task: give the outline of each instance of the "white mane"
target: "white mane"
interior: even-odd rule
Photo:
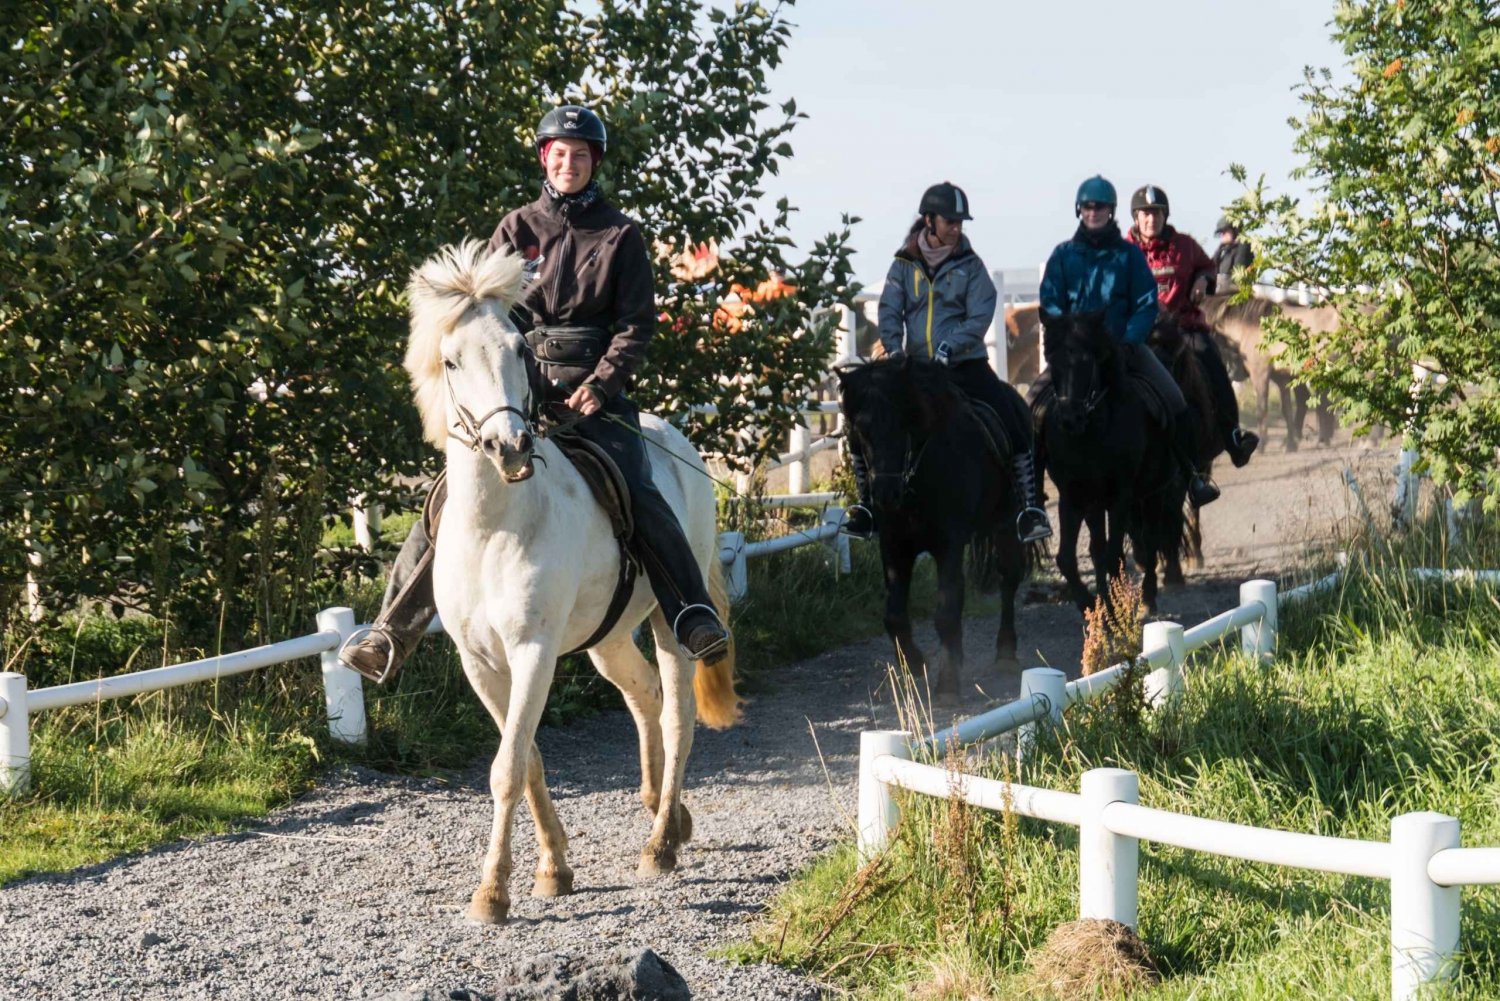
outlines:
[[[410,333],[404,364],[409,375],[427,439],[440,449],[445,445],[448,431],[442,379],[443,365],[441,349],[443,337],[454,330],[470,309],[488,302],[504,317],[519,293],[523,275],[522,259],[514,254],[490,253],[484,241],[466,240],[459,244],[446,246],[415,270],[408,286]]]

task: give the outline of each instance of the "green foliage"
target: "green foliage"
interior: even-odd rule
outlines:
[[[1318,199],[1309,205],[1267,192],[1263,177],[1231,208],[1231,216],[1250,225],[1259,250],[1257,265],[1274,268],[1283,278],[1330,290],[1341,317],[1337,333],[1319,334],[1284,319],[1275,323],[1274,336],[1286,344],[1295,372],[1346,407],[1346,420],[1365,428],[1375,425],[1407,429],[1435,475],[1468,491],[1489,490],[1489,506],[1497,505],[1496,449],[1500,441],[1500,240],[1500,21],[1488,0],[1439,0],[1409,4],[1401,0],[1343,0],[1335,5],[1334,35],[1347,57],[1348,79],[1309,70],[1299,92],[1306,111],[1296,120],[1296,151],[1306,158],[1299,175],[1312,179]],[[1413,366],[1447,377],[1412,400]]]
[[[699,0],[660,0],[640,5],[534,0],[497,5],[233,1],[45,4],[29,0],[12,12],[10,40],[0,53],[0,200],[8,223],[0,232],[0,388],[13,410],[0,430],[0,615],[13,608],[29,552],[46,601],[56,610],[92,598],[155,613],[205,643],[226,636],[273,640],[302,627],[319,594],[351,569],[310,544],[356,492],[396,503],[396,478],[432,470],[399,364],[404,342],[403,288],[410,269],[442,244],[489,233],[504,212],[536,197],[539,177],[530,131],[546,109],[567,98],[594,104],[610,125],[611,143],[601,183],[657,242],[712,239],[736,249],[725,279],[754,283],[777,267],[797,281],[797,294],[767,305],[741,334],[730,336],[681,304],[718,291],[676,292],[683,322],[665,324],[639,392],[648,408],[718,402],[722,415],[697,429],[700,443],[728,450],[751,405],[783,407],[802,395],[826,359],[832,320],[812,318],[811,307],[850,294],[846,232],[819,243],[805,261],[789,261],[785,205],[768,221],[752,217],[761,180],[787,156],[796,108],[768,109],[766,78],[790,31],[780,7],[710,8]],[[768,432],[787,426],[790,412],[759,419]]]

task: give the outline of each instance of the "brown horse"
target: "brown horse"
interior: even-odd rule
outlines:
[[[1277,310],[1316,332],[1328,333],[1338,329],[1338,313],[1332,306],[1278,305],[1266,299],[1256,298],[1235,305],[1229,293],[1207,297],[1202,305],[1207,321],[1238,351],[1255,392],[1259,411],[1258,432],[1264,440],[1267,434],[1270,386],[1274,383],[1279,390],[1282,413],[1287,428],[1286,451],[1293,452],[1299,448],[1311,394],[1306,386],[1293,384],[1291,373],[1276,363],[1283,349],[1278,345],[1265,345],[1262,321]],[[1330,445],[1336,424],[1336,417],[1321,401],[1313,407],[1318,423],[1318,445]]]

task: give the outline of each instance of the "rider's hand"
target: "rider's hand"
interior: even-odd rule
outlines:
[[[585,385],[574,390],[567,400],[566,405],[584,415],[589,416],[600,410],[602,406],[600,396],[591,386]]]
[[[1206,297],[1209,280],[1207,277],[1201,277],[1193,283],[1190,292],[1190,298],[1192,303],[1196,305]]]

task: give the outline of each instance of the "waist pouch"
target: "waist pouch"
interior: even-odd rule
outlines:
[[[602,328],[589,326],[543,326],[535,328],[525,336],[547,379],[574,386],[592,373],[596,365],[606,352],[610,341],[610,334]]]

